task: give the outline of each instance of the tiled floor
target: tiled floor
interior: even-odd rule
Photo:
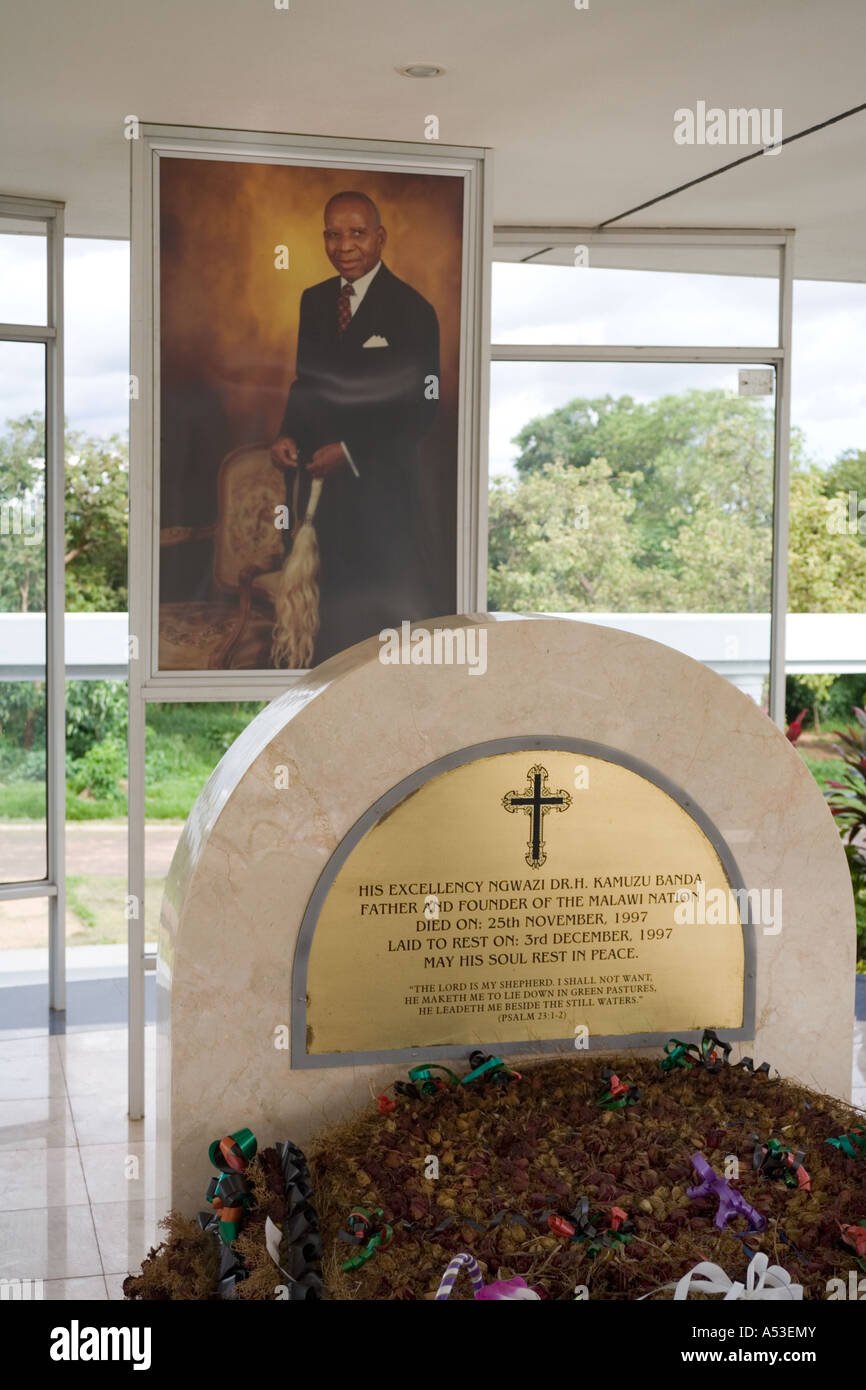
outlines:
[[[122,1299],[122,1279],[137,1267],[157,1237],[158,1210],[153,1187],[154,1158],[153,1079],[154,1029],[147,1029],[148,1116],[144,1122],[130,1122],[126,1116],[126,1032],[120,1029],[0,1041],[0,1192],[0,1278],[42,1279],[45,1299],[78,1300]],[[853,1104],[866,1109],[866,1020],[856,1025],[853,1079]]]
[[[854,1059],[852,1085],[852,1103],[857,1107],[866,1110],[866,1020],[860,1019],[855,1024]]]
[[[126,1116],[127,1057],[125,1028],[0,1041],[0,1219],[0,1278],[42,1280],[45,1299],[92,1300],[122,1299],[122,1279],[138,1266],[157,1236],[157,1220],[165,1214],[154,1200],[154,1108],[152,1099],[154,1030],[147,1029],[148,1114],[145,1121],[131,1122]]]

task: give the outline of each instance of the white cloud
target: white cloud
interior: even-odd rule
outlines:
[[[126,241],[66,240],[65,277],[65,305],[66,413],[71,426],[96,435],[127,431],[129,423],[129,245]]]
[[[772,345],[776,340],[776,283],[763,279],[502,263],[493,266],[493,341],[505,343],[704,345]],[[866,284],[799,281],[795,283],[792,365],[792,422],[805,432],[807,455],[826,465],[847,448],[866,448],[866,387],[862,365],[866,357]],[[528,420],[580,395],[630,394],[640,400],[693,387],[737,389],[737,368],[727,365],[690,364],[494,363],[491,382],[490,473],[508,472],[517,453],[510,440]]]

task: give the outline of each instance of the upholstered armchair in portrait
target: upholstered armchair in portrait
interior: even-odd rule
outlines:
[[[275,596],[284,557],[283,530],[275,525],[276,508],[286,502],[284,478],[271,464],[269,445],[257,444],[237,448],[221,461],[217,478],[218,509],[216,522],[206,527],[178,526],[161,529],[160,549],[212,539],[212,561],[209,596],[203,601],[160,603],[159,665],[161,670],[270,669]]]

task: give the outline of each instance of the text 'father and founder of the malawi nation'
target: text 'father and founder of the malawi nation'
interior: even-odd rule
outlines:
[[[315,519],[320,551],[320,629],[315,648],[315,664],[345,647],[409,618],[432,617],[439,585],[429,563],[421,513],[419,443],[433,421],[439,392],[439,324],[434,308],[416,290],[393,274],[380,258],[388,236],[373,201],[363,193],[345,191],[332,196],[324,210],[324,249],[339,274],[305,290],[301,299],[296,370],[279,433],[271,451],[274,465],[285,470],[289,503],[294,489],[294,469],[302,468],[300,507],[302,515],[311,478],[324,479]]]

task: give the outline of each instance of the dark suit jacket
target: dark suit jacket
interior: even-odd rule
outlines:
[[[338,275],[306,290],[301,299],[296,378],[291,387],[279,434],[295,438],[303,464],[321,444],[345,441],[360,475],[357,479],[348,466],[326,479],[315,519],[321,557],[321,636],[316,651],[316,661],[403,619],[427,617],[425,590],[436,592],[424,573],[423,519],[419,514],[419,442],[432,422],[437,404],[425,382],[431,375],[439,379],[439,325],[434,309],[421,295],[382,264],[341,339],[337,330]],[[387,346],[363,347],[372,336],[386,340]],[[302,473],[302,507],[309,489],[309,478]],[[286,477],[290,490],[294,481],[290,470]]]

